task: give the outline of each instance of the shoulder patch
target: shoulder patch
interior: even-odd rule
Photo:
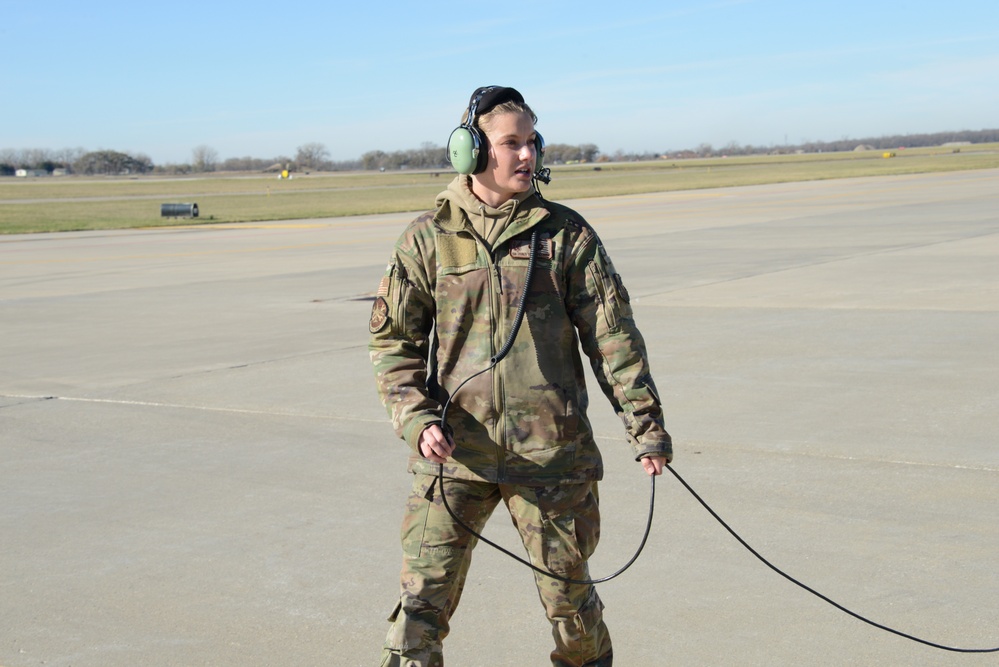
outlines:
[[[369,332],[373,334],[378,332],[385,328],[389,320],[389,309],[388,304],[384,297],[378,295],[374,301],[369,321]]]

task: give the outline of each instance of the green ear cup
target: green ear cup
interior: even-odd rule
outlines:
[[[448,159],[459,174],[473,174],[477,166],[480,149],[479,143],[468,128],[461,126],[453,131],[448,141],[447,153]]]

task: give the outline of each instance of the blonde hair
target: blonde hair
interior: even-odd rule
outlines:
[[[530,106],[524,103],[508,100],[497,105],[484,114],[478,115],[475,120],[475,124],[481,129],[484,134],[487,133],[489,128],[496,117],[506,113],[523,113],[528,115],[536,125],[538,118]],[[462,117],[462,124],[466,123],[468,119],[468,109],[466,109]]]

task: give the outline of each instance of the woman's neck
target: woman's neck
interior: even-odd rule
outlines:
[[[487,187],[473,176],[470,180],[470,189],[473,195],[483,203],[493,208],[498,208],[511,199],[516,193],[499,192]]]

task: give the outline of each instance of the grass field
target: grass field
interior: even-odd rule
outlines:
[[[197,202],[201,216],[192,221],[201,224],[315,218],[430,209],[436,194],[446,187],[453,174],[446,170],[438,172],[417,171],[296,174],[291,180],[280,180],[272,175],[219,174],[200,177],[69,177],[22,179],[0,178],[0,233],[7,234],[177,225],[177,220],[160,217],[160,203]],[[552,184],[542,188],[546,198],[559,200],[649,192],[698,189],[807,180],[999,168],[999,144],[978,144],[956,148],[946,147],[898,150],[887,160],[880,151],[699,159],[632,163],[608,163],[552,167]]]

